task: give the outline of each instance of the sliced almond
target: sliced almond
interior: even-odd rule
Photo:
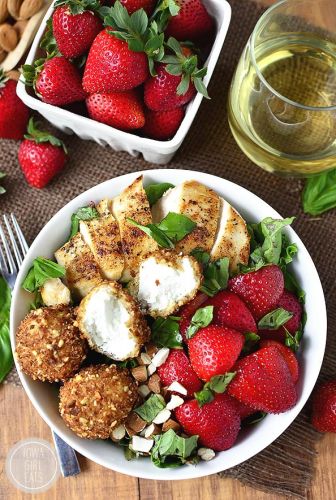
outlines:
[[[150,391],[156,394],[160,394],[161,390],[161,381],[159,375],[156,373],[154,373],[150,378],[148,382],[148,387]]]
[[[137,434],[141,432],[146,426],[146,421],[145,421],[134,412],[131,412],[128,416],[125,423],[126,427],[131,429]]]
[[[0,26],[0,47],[4,50],[8,52],[10,52],[14,50],[18,42],[18,36],[15,30],[10,24],[6,23],[5,23]]]
[[[153,435],[156,435],[161,434],[161,430],[159,426],[156,424],[151,423],[148,427],[144,429],[144,437],[148,438],[147,439]]]
[[[136,431],[135,431],[125,423],[125,429],[129,437],[131,437],[137,434]]]
[[[145,453],[149,453],[149,452],[154,444],[154,440],[150,439],[146,439],[142,437],[137,436],[133,436],[131,445],[133,450],[136,451]]]
[[[171,429],[172,429],[176,432],[180,430],[180,428],[181,428],[179,423],[172,419],[170,419],[163,423],[162,427],[162,431],[165,432]]]
[[[141,353],[140,358],[141,356],[142,363],[145,365],[150,365],[151,363],[151,359],[147,353]]]
[[[156,367],[158,367],[162,365],[166,360],[169,354],[170,350],[169,348],[164,347],[159,350],[152,359],[152,364]]]
[[[155,365],[151,363],[148,367],[147,369],[148,375],[149,376],[150,376],[156,371],[156,367]]]
[[[150,393],[150,391],[147,385],[143,384],[138,387],[138,391],[139,395],[145,399]]]
[[[23,1],[20,7],[19,14],[19,19],[28,19],[32,17],[35,14],[42,8],[44,1],[45,0],[23,0]]]
[[[187,395],[187,389],[182,385],[179,382],[175,381],[167,387],[167,389],[172,392],[177,392],[183,395]]]
[[[144,382],[148,379],[147,370],[146,366],[142,365],[142,366],[133,367],[131,371],[134,378],[139,382]]]
[[[117,442],[124,438],[126,433],[126,430],[124,425],[120,425],[117,427],[115,427],[111,433],[111,439],[116,442]]]
[[[173,410],[178,407],[182,405],[184,402],[184,401],[180,396],[176,395],[172,395],[170,401],[167,403],[166,408],[169,410]]]
[[[162,424],[168,420],[170,420],[169,419],[171,415],[171,411],[165,408],[159,412],[157,416],[153,419],[152,423],[158,424]]]

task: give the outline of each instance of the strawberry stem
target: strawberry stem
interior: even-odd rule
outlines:
[[[9,79],[7,75],[6,74],[3,69],[0,68],[0,88],[1,88],[5,87],[6,83]]]
[[[51,134],[47,131],[43,131],[38,128],[41,124],[39,122],[35,122],[33,117],[31,117],[28,124],[27,131],[28,133],[24,135],[25,139],[39,143],[43,143],[48,142],[54,146],[63,148],[64,152],[67,153],[67,151],[64,142],[59,139]]]
[[[68,6],[70,14],[75,15],[81,14],[86,11],[90,11],[98,14],[101,7],[99,0],[57,0],[54,5],[54,9],[61,6]]]

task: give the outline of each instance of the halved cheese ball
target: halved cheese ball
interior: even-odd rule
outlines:
[[[78,326],[81,332],[87,339],[90,346],[95,350],[107,356],[112,359],[121,361],[138,356],[140,350],[143,345],[150,338],[150,330],[137,304],[131,295],[123,289],[121,285],[115,282],[103,282],[96,287],[82,300],[78,309]]]
[[[201,285],[202,277],[200,266],[194,257],[190,256],[184,256],[175,252],[165,251],[157,251],[143,260],[140,266],[136,287],[138,301],[144,310],[154,317],[160,316],[165,317],[170,315],[183,305],[193,299]]]

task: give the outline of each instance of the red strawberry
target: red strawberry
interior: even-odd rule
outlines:
[[[129,90],[138,86],[144,82],[149,75],[147,55],[143,52],[134,52],[129,49],[127,43],[118,39],[104,30],[98,34],[93,43],[89,52],[85,68],[83,80],[83,87],[88,93],[103,92],[105,93]]]
[[[53,14],[52,21],[53,34],[56,40],[57,46],[62,55],[68,58],[75,58],[85,53],[90,47],[94,39],[103,28],[101,20],[91,11],[81,7],[79,2],[76,2],[73,9],[71,0],[69,0],[63,5],[56,8]]]
[[[171,36],[179,40],[187,40],[196,41],[212,34],[214,27],[214,22],[208,13],[201,1],[202,0],[175,0],[180,9],[177,15],[170,18],[166,31],[166,36]]]
[[[299,365],[296,357],[294,353],[290,348],[285,346],[279,342],[272,340],[262,340],[260,343],[260,348],[269,347],[273,346],[277,348],[285,360],[291,373],[292,378],[294,383],[298,382],[299,374]]]
[[[190,324],[192,317],[197,310],[207,301],[208,297],[206,294],[199,292],[194,299],[181,308],[179,314],[181,318],[179,325],[180,332],[182,336],[185,343],[189,342],[186,337],[186,332]]]
[[[239,360],[236,364],[234,368],[236,375],[229,385],[227,390],[229,394],[244,403],[256,409],[270,413],[279,413],[287,411],[295,405],[297,400],[297,393],[287,364],[279,350],[275,347],[266,347]]]
[[[186,354],[185,354],[183,350],[176,349],[178,350],[171,350],[167,359],[157,370],[163,385],[167,386],[176,381],[186,388],[188,392],[188,397],[194,397],[194,393],[200,391],[202,388],[202,384],[193,369]]]
[[[76,67],[64,57],[62,56],[44,60],[40,66],[39,64],[41,60],[36,61],[35,66],[25,65],[23,67],[25,79],[28,84],[34,85],[37,94],[43,102],[57,106],[62,106],[74,102],[84,100],[86,96],[81,84],[81,77]]]
[[[166,64],[158,64],[156,67],[157,75],[148,79],[145,83],[144,88],[144,98],[146,106],[153,111],[168,111],[184,105],[192,99],[196,93],[196,89],[190,80],[186,93],[182,95],[177,95],[177,88],[181,81],[182,77],[180,76],[169,74],[166,70]]]
[[[240,415],[241,420],[243,420],[248,417],[257,412],[256,411],[256,410],[250,406],[247,405],[237,400],[235,400],[239,415]]]
[[[275,340],[284,341],[286,337],[286,332],[284,327],[293,335],[296,333],[300,326],[302,315],[302,306],[296,296],[292,293],[286,290],[285,290],[278,303],[276,307],[278,308],[282,308],[289,312],[293,314],[292,318],[288,320],[285,324],[276,330],[260,330],[260,335],[265,339],[269,338]]]
[[[145,111],[145,125],[142,131],[147,136],[154,139],[161,140],[166,140],[174,136],[180,125],[184,117],[185,113],[183,108],[180,107],[175,109],[168,111],[157,112],[149,110]]]
[[[262,269],[244,274],[240,274],[229,280],[229,289],[238,295],[247,305],[251,311],[255,319],[258,320],[276,307],[284,291],[284,278],[281,269],[275,265],[271,265],[260,268]]]
[[[26,105],[22,102],[16,94],[16,82],[5,76],[4,72],[0,70],[0,138],[20,140],[22,138],[26,129],[29,116],[29,110]]]
[[[175,414],[177,419],[187,434],[199,436],[199,444],[210,448],[216,451],[221,451],[229,449],[235,442],[240,429],[240,420],[235,401],[226,394],[216,394],[214,399],[210,402],[200,407],[195,399],[186,402],[175,410]]]
[[[251,313],[243,301],[239,297],[239,296],[231,292],[225,290],[218,293],[207,301],[205,305],[214,305],[214,323],[223,326],[234,329],[243,333],[250,332],[257,333],[257,327],[254,319]]]
[[[67,158],[64,145],[61,141],[47,132],[39,131],[31,118],[28,127],[28,133],[25,140],[21,144],[18,153],[18,159],[25,177],[30,185],[37,188],[42,188],[58,173],[62,170]]]
[[[197,375],[204,381],[209,381],[213,376],[223,374],[230,370],[238,358],[244,344],[245,337],[240,333],[234,330],[228,328],[216,326],[209,326],[199,330],[188,342],[189,356],[191,364]]]
[[[314,392],[312,402],[312,424],[319,432],[336,432],[336,380],[332,380],[319,385]]]
[[[90,117],[93,119],[119,129],[124,130],[130,130],[143,127],[145,120],[142,102],[135,90],[131,90],[120,93],[112,93],[108,94],[98,93],[90,95],[86,100],[87,109]]]
[[[120,0],[120,2],[127,10],[129,14],[131,14],[136,11],[140,9],[144,9],[147,14],[150,15],[152,14],[156,5],[156,0]]]

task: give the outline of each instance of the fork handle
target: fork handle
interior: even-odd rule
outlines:
[[[59,461],[60,467],[63,477],[67,477],[76,475],[80,473],[81,471],[76,454],[75,450],[64,441],[54,432],[52,432],[53,438]]]

